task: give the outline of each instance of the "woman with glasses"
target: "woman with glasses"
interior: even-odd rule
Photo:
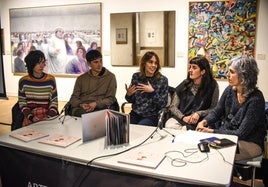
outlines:
[[[19,81],[18,100],[20,108],[24,116],[23,125],[24,126],[28,125],[35,122],[58,115],[58,101],[56,83],[54,76],[47,74],[43,72],[44,68],[46,65],[46,61],[44,53],[38,50],[30,51],[24,60],[25,60],[28,73],[28,75],[23,76]]]
[[[264,138],[266,133],[265,124],[266,126],[265,109],[265,100],[262,93],[257,86],[257,82],[259,70],[256,61],[252,58],[243,56],[239,56],[231,60],[229,70],[227,74],[229,85],[224,91],[217,105],[213,111],[205,117],[205,119],[198,123],[196,130],[202,132],[226,134],[234,135],[238,136],[238,146],[239,150],[234,160],[243,160],[255,157],[262,154],[264,146]],[[213,125],[217,123],[217,126]]]

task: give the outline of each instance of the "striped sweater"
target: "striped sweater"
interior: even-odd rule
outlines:
[[[30,117],[32,117],[37,114],[33,112],[37,108],[39,112],[39,116],[43,116],[43,118],[50,117],[54,116],[58,114],[58,99],[57,95],[56,82],[54,76],[44,73],[44,75],[40,78],[30,77],[32,76],[27,75],[23,77],[19,80],[19,88],[18,93],[19,103],[21,110],[26,118],[30,119]]]

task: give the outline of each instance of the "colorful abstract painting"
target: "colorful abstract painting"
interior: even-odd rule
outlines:
[[[226,73],[228,70],[228,63],[231,58],[238,55],[245,55],[254,56],[255,50],[256,23],[257,15],[257,0],[230,0],[228,1],[193,2],[189,2],[189,29],[188,34],[189,40],[188,55],[189,59],[199,54],[205,55],[210,61],[213,72],[215,78],[226,79]]]

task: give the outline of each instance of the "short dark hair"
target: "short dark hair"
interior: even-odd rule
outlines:
[[[87,52],[86,57],[87,62],[90,62],[95,60],[99,58],[102,58],[102,54],[97,50],[89,50],[91,51]]]
[[[45,60],[45,56],[43,52],[39,50],[33,50],[35,51],[30,51],[27,56],[26,56],[24,60],[25,60],[26,65],[28,72],[29,75],[32,76],[33,76],[33,70],[36,65],[37,64],[41,62],[43,60]]]

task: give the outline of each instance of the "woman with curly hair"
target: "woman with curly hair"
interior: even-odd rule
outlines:
[[[234,135],[238,136],[238,146],[239,150],[236,155],[235,160],[242,160],[252,158],[262,154],[264,147],[264,138],[266,133],[265,124],[266,126],[265,109],[265,100],[261,91],[257,87],[257,82],[259,70],[256,61],[252,58],[243,56],[239,56],[231,60],[229,70],[227,74],[229,85],[224,91],[215,109],[200,122],[198,124],[196,130],[203,132],[226,134]],[[220,120],[222,122],[217,126],[213,125]]]

